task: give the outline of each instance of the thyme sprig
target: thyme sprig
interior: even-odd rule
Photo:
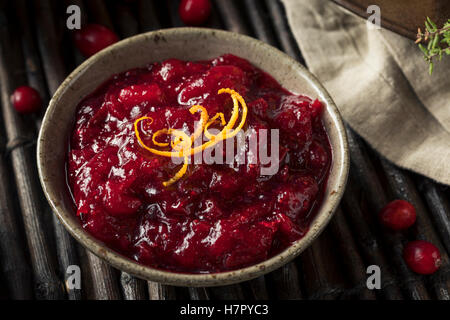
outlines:
[[[450,55],[450,19],[446,22],[442,28],[438,28],[436,24],[428,16],[425,22],[425,32],[422,32],[419,27],[418,30],[416,42],[424,55],[424,59],[429,63],[429,72],[431,76],[434,68],[434,64],[436,59],[441,60],[444,54]]]

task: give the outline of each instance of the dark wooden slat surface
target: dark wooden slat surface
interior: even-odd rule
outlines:
[[[425,198],[429,209],[431,213],[435,228],[438,230],[440,236],[443,243],[446,248],[447,252],[450,252],[450,204],[449,199],[441,188],[430,180],[423,178],[419,183],[419,189]]]
[[[285,14],[281,4],[277,1],[270,0],[266,0],[266,5],[268,8],[274,27],[277,30],[276,35],[279,41],[281,46],[285,52],[287,54],[297,60],[303,64],[305,64],[304,60],[299,53],[298,47],[289,28]]]
[[[236,284],[232,285],[217,287],[213,287],[209,288],[210,293],[211,291],[212,299],[215,300],[244,300],[245,298],[243,289],[241,285],[239,284]]]
[[[188,288],[189,295],[191,300],[210,300],[210,294],[206,288]]]
[[[250,32],[248,28],[248,24],[241,18],[240,12],[236,5],[236,1],[232,0],[228,1],[214,0],[215,6],[220,10],[223,21],[227,30],[238,33],[245,34],[249,34]]]
[[[20,21],[23,49],[26,58],[25,60],[27,75],[29,85],[38,90],[45,104],[48,102],[48,93],[44,78],[40,59],[36,42],[33,36],[33,31],[30,22],[32,20],[29,14],[30,9],[25,0],[20,0],[16,2],[16,11]],[[71,265],[78,263],[75,245],[73,241],[61,226],[55,226],[55,233],[53,241],[57,243],[59,264],[60,268],[59,272],[61,277],[64,278],[66,268]],[[43,207],[45,223],[50,227],[54,222],[54,216],[45,200]],[[69,299],[76,300],[81,299],[81,291],[77,289],[71,289],[65,286]],[[39,117],[35,119],[37,128],[39,128],[41,121]],[[46,228],[46,233],[51,234],[50,228]],[[65,249],[70,246],[69,250]]]
[[[12,299],[29,299],[33,298],[34,294],[31,281],[31,274],[29,265],[26,259],[26,249],[21,238],[22,234],[19,228],[19,224],[16,217],[18,213],[14,207],[12,201],[15,196],[8,187],[12,185],[8,172],[5,151],[5,144],[4,133],[0,132],[0,138],[2,151],[0,155],[0,249],[2,253],[8,252],[8,254],[3,254],[0,261],[1,271],[5,280],[9,294]]]
[[[323,300],[341,299],[346,288],[342,273],[339,267],[339,260],[332,256],[333,251],[329,236],[325,231],[321,236],[316,239],[305,251],[300,257],[302,268],[303,281],[305,284],[305,292],[307,296],[307,299],[314,300],[318,299]]]
[[[17,86],[26,83],[22,51],[17,35],[12,31],[16,28],[11,20],[13,16],[7,18],[4,14],[4,10],[13,8],[3,8],[0,18],[1,23],[0,30],[0,76],[3,117],[8,141],[7,146],[11,158],[17,191],[28,243],[29,252],[32,265],[35,284],[35,294],[38,299],[60,299],[64,297],[63,286],[56,273],[55,265],[47,235],[41,231],[45,230],[42,215],[42,203],[39,197],[40,188],[39,188],[36,168],[31,146],[35,132],[35,127],[29,123],[30,119],[18,116],[10,102],[10,95]]]
[[[297,270],[292,261],[289,265],[283,267],[275,271],[273,277],[282,281],[274,281],[275,290],[280,293],[293,299],[299,299],[302,297]],[[250,35],[252,34],[249,28],[249,26],[244,23],[245,20],[239,12],[236,1],[229,1],[225,6],[225,3],[220,1],[215,2],[220,10],[221,10],[223,19],[227,29],[244,34]],[[271,44],[275,44],[274,38],[269,38],[269,34],[267,31],[267,40]],[[254,28],[258,28],[258,26],[253,25]],[[256,21],[252,21],[253,24]]]
[[[249,290],[252,297],[256,300],[268,300],[269,298],[269,294],[267,288],[265,276],[261,276],[257,278],[249,281],[243,284],[244,285],[248,284],[248,290]]]
[[[64,65],[64,60],[61,53],[57,46],[63,41],[58,37],[54,20],[52,17],[55,8],[51,5],[51,1],[35,1],[35,7],[37,14],[37,19],[38,23],[41,27],[38,31],[38,35],[46,78],[50,92],[54,93],[67,74]],[[111,266],[110,266],[89,252],[87,255],[87,261],[90,268],[91,276],[94,283],[93,287],[95,291],[94,294],[97,299],[120,299],[120,291],[118,285],[118,280]],[[61,263],[65,270],[67,268],[65,264],[70,262],[75,256],[75,252],[72,252],[73,244],[73,240],[63,228],[59,222],[55,217],[54,222],[56,230],[56,234],[60,236],[57,242],[60,244],[58,255],[67,255],[70,251],[70,256],[67,256]]]
[[[368,265],[375,265],[379,266],[383,275],[382,280],[382,293],[385,298],[391,300],[396,300],[404,298],[393,274],[391,266],[388,263],[384,252],[380,249],[380,245],[377,238],[372,229],[372,225],[368,223],[365,218],[366,214],[361,207],[362,200],[361,197],[361,188],[355,184],[355,179],[352,172],[349,178],[343,200],[344,213],[350,224],[362,256]]]
[[[19,227],[19,222],[17,218],[19,214],[17,209],[13,204],[13,200],[16,196],[13,188],[8,188],[13,184],[8,169],[7,155],[5,133],[2,128],[0,132],[0,227],[0,249],[2,253],[9,253],[1,255],[2,259],[0,259],[1,270],[11,299],[32,299],[34,295],[32,283],[30,266],[26,258],[26,250],[25,245],[22,240],[23,235]],[[0,21],[2,23],[6,23],[6,21]]]
[[[148,287],[149,299],[152,300],[175,300],[177,297],[175,287],[172,286],[162,285],[158,283],[149,281],[148,283],[147,281]]]
[[[3,276],[17,263],[21,265],[12,276],[7,277],[10,297],[62,298],[133,299],[301,299],[372,299],[380,297],[387,299],[449,299],[450,282],[449,277],[450,223],[449,192],[427,179],[410,174],[389,164],[372,151],[349,128],[349,138],[352,161],[351,174],[342,207],[323,234],[298,259],[267,275],[242,284],[212,288],[177,288],[144,281],[118,271],[77,245],[50,212],[38,187],[33,157],[33,144],[42,115],[27,118],[18,116],[13,112],[9,100],[9,95],[15,86],[28,83],[40,91],[45,101],[53,93],[70,70],[84,60],[74,46],[71,33],[65,27],[65,9],[68,4],[78,4],[82,9],[82,20],[106,25],[124,37],[162,27],[184,26],[178,15],[179,0],[164,2],[153,0],[121,1],[84,0],[36,0],[32,2],[21,0],[9,5],[0,12],[1,53],[0,78],[2,89],[2,107],[5,132],[0,132],[0,181],[11,188],[0,187],[0,199],[10,199],[0,203],[0,250],[9,252],[9,248],[17,248],[17,254],[1,260]],[[283,7],[279,1],[267,0],[213,0],[213,15],[205,26],[226,29],[256,37],[281,49],[300,62],[304,62],[287,24]],[[405,242],[416,238],[430,240],[439,247],[443,256],[443,268],[431,277],[421,277],[411,272],[404,263],[401,254]],[[376,220],[377,212],[392,198],[403,198],[412,202],[418,210],[417,227],[405,234],[394,234],[381,228]],[[81,291],[62,287],[65,271],[69,264],[81,264],[84,285]],[[365,268],[372,264],[380,266],[382,272],[382,290],[374,292],[365,287]],[[13,12],[21,23],[10,35],[11,26],[4,12]],[[5,44],[12,40],[20,29],[20,43],[16,42],[5,52]],[[16,194],[10,190],[17,190],[19,206],[14,206],[10,200]],[[34,282],[41,290],[34,290],[29,274],[31,268]],[[44,237],[34,235],[39,230],[47,230]],[[26,234],[27,246],[22,243],[20,234]],[[13,168],[11,177],[7,174],[9,166]],[[8,152],[7,145],[15,147]]]
[[[350,229],[346,221],[342,211],[339,207],[334,217],[330,224],[330,228],[334,236],[335,241],[337,241],[338,247],[340,253],[339,255],[342,260],[346,270],[348,270],[348,275],[351,279],[355,293],[354,294],[361,299],[368,300],[376,299],[375,293],[367,288],[366,283],[366,268],[362,259],[358,251]]]
[[[449,290],[450,290],[449,258],[434,229],[425,206],[415,187],[411,178],[404,172],[390,164],[385,160],[380,161],[387,176],[387,180],[394,198],[404,199],[413,204],[416,209],[417,215],[417,219],[413,228],[415,232],[415,236],[414,239],[419,239],[429,241],[438,247],[441,254],[442,265],[438,271],[432,275],[429,276],[428,279],[432,287],[437,298],[441,300],[450,300]]]
[[[375,217],[376,215],[388,201],[385,191],[369,157],[362,144],[352,131],[348,128],[347,132],[348,136],[351,161],[351,165],[361,187],[364,187],[368,194],[367,203],[372,213],[376,213],[370,217],[366,215],[369,224],[377,225]],[[398,233],[393,233],[387,230],[379,230],[385,249],[387,249],[389,257],[398,271],[402,279],[402,284],[411,299],[421,300],[430,298],[426,288],[421,278],[410,270],[407,266],[402,257],[403,244],[405,241],[404,236]]]
[[[269,16],[264,11],[262,7],[264,1],[244,0],[245,7],[249,17],[252,26],[255,32],[256,37],[263,41],[272,45],[277,46],[276,38],[270,23]]]
[[[22,1],[19,5],[19,11],[21,11],[23,16],[30,16],[28,12],[36,12],[36,23],[40,26],[37,30],[38,45],[42,59],[43,70],[38,67],[30,77],[33,83],[40,81],[44,78],[47,78],[47,87],[42,84],[35,87],[45,99],[53,94],[63,79],[62,75],[66,72],[62,61],[58,56],[59,49],[58,44],[62,42],[59,40],[55,30],[54,21],[50,14],[52,10],[49,4],[45,1],[35,2],[35,6],[27,7],[27,1]],[[54,232],[57,251],[57,256],[59,263],[60,273],[65,280],[68,275],[66,272],[67,268],[72,265],[80,265],[74,240],[63,227],[54,214],[52,214],[52,221]],[[70,300],[77,300],[81,299],[81,291],[77,289],[72,289],[67,286],[64,286]],[[30,49],[28,57],[33,57],[37,66],[38,53],[35,48]],[[45,76],[43,72],[45,69]]]
[[[92,20],[109,28],[112,30],[115,30],[115,27],[109,13],[104,1],[102,0],[88,0],[90,1],[86,1],[86,6],[92,18]]]
[[[103,24],[114,30],[119,31],[123,37],[128,37],[138,33],[138,25],[137,21],[130,22],[132,15],[128,7],[118,4],[115,5],[113,9],[117,19],[122,22],[115,28],[111,21],[113,21],[106,6],[104,1],[96,0],[94,1],[89,1],[87,6],[89,12],[89,16],[99,23]],[[120,286],[125,299],[134,300],[141,300],[146,299],[147,284],[143,280],[135,278],[124,272],[120,272]],[[113,268],[108,266],[103,262],[97,258],[95,262],[102,269],[106,269],[105,271],[108,275],[108,286],[106,286],[104,292],[99,294],[119,296],[119,288],[116,283]],[[83,60],[79,60],[78,64]]]
[[[87,255],[90,267],[93,283],[94,294],[96,299],[101,300],[117,300],[121,299],[119,284],[117,280],[117,275],[115,270],[105,262],[97,257],[88,251]]]
[[[300,278],[298,268],[295,262],[291,262],[277,270],[276,270],[265,277],[270,279],[272,283],[271,284],[274,290],[276,298],[281,300],[285,299],[294,300],[299,300],[303,299],[303,294],[300,285]]]
[[[124,299],[129,300],[147,300],[147,288],[145,282],[130,275],[128,273],[122,272],[120,278],[120,282]]]
[[[139,32],[139,27],[138,22],[135,18],[129,6],[125,5],[125,3],[118,1],[113,2],[112,15],[112,19],[116,22],[117,28],[121,37],[124,38],[129,37],[135,35]]]
[[[161,25],[157,17],[156,9],[155,4],[153,0],[138,0],[138,19],[140,24],[140,28],[141,32],[146,32],[158,29]]]

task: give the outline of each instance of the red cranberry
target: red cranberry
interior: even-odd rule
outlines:
[[[403,257],[408,266],[415,272],[421,274],[431,274],[438,270],[441,264],[441,256],[438,248],[431,243],[426,241],[419,240],[408,243],[405,247],[403,251]]]
[[[416,212],[414,206],[408,202],[404,200],[394,200],[385,206],[380,212],[379,217],[383,225],[390,229],[395,230],[403,230],[408,228],[414,224],[416,220]]]
[[[163,93],[160,87],[156,84],[152,83],[153,84],[141,84],[133,85],[124,88],[120,90],[119,96],[119,100],[127,106],[131,107],[139,104],[144,102],[151,103],[162,103]]]
[[[328,156],[326,151],[324,147],[318,142],[317,141],[313,141],[309,149],[309,166],[314,169],[320,169],[325,168],[328,162]]]
[[[179,14],[183,22],[187,25],[200,25],[204,23],[209,18],[211,11],[211,4],[210,0],[182,0],[179,7]]]
[[[321,115],[323,111],[324,107],[322,103],[317,99],[316,100],[315,99],[311,105],[312,113],[313,117],[316,117]]]
[[[286,137],[289,141],[290,150],[301,151],[306,146],[307,142],[311,141],[313,132],[311,118],[311,112],[309,108],[309,101],[306,101],[304,97],[300,96],[291,96],[283,97],[280,104],[280,108],[276,111],[273,119],[273,123],[280,128],[281,135]]]
[[[262,98],[260,98],[256,100],[249,103],[248,102],[248,107],[251,112],[257,116],[262,119],[264,119],[267,117],[268,103]]]
[[[42,104],[42,100],[37,90],[31,87],[27,86],[21,86],[16,89],[13,93],[11,97],[11,101],[18,113],[27,114],[32,113],[37,111],[41,108]]]
[[[295,179],[292,184],[285,184],[276,189],[276,201],[274,206],[275,212],[284,214],[295,221],[300,217],[304,216],[310,209],[319,190],[319,186],[314,179],[308,176],[300,176]]]
[[[75,43],[77,47],[80,51],[85,57],[89,57],[101,50],[114,43],[118,41],[119,39],[117,35],[114,32],[102,25],[96,24],[89,24],[81,29],[75,32]]]

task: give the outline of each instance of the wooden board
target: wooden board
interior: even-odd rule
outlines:
[[[378,5],[381,10],[381,26],[411,39],[416,39],[418,26],[424,31],[424,22],[427,16],[429,17],[440,26],[450,18],[450,0],[331,0],[336,3],[353,12],[362,17],[366,18],[370,15],[366,11],[369,5]]]

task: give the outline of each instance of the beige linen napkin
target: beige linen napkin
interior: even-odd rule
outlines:
[[[328,90],[345,119],[368,143],[389,160],[400,166],[417,172],[445,184],[450,184],[450,56],[444,57],[441,62],[437,62],[432,76],[428,76],[428,66],[414,42],[385,29],[378,30],[367,28],[365,20],[341,8],[329,0],[282,0],[285,6],[289,22],[309,69],[316,75]]]

